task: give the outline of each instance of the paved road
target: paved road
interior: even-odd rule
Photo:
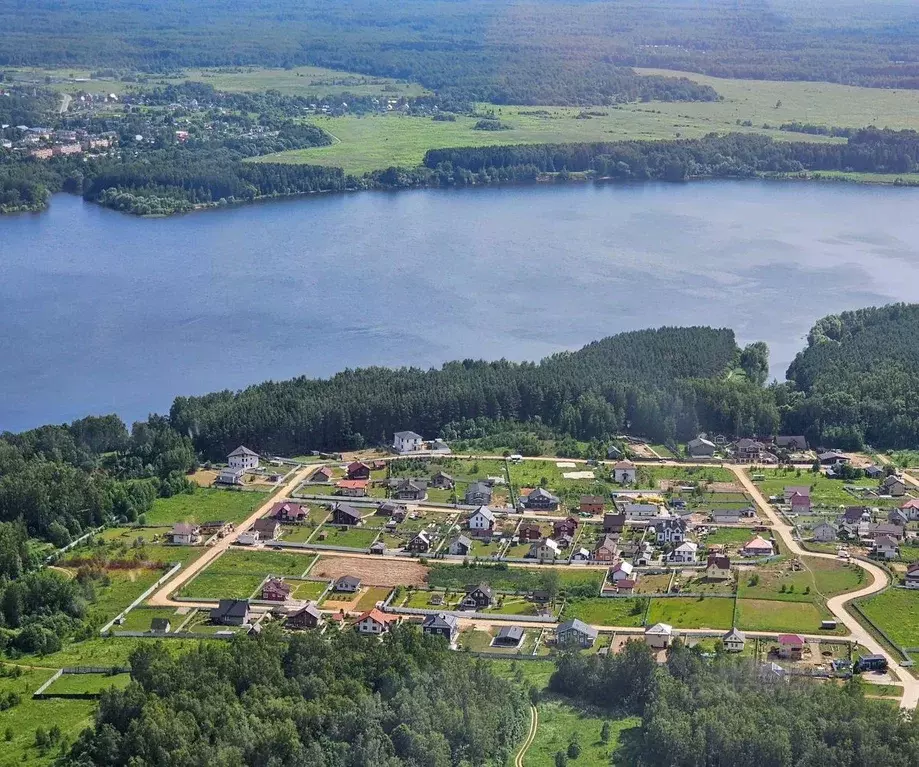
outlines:
[[[882,591],[888,584],[887,572],[876,565],[862,560],[852,559],[853,563],[864,569],[872,578],[871,583],[858,591],[845,593],[828,599],[827,606],[831,613],[848,629],[855,640],[873,653],[882,654],[887,658],[891,671],[903,685],[904,693],[900,707],[914,710],[919,702],[919,680],[899,665],[898,661],[871,635],[847,609],[846,605],[853,600]],[[778,515],[749,477],[744,469],[738,466],[729,466],[759,508],[772,523],[774,531],[780,536],[787,549],[796,556],[838,560],[836,556],[830,554],[810,552],[803,549],[794,537],[793,528]]]
[[[303,479],[310,469],[303,469],[295,474],[293,479],[270,495],[267,501],[257,509],[245,520],[236,526],[235,531],[220,539],[210,547],[196,560],[180,570],[156,592],[149,598],[148,603],[152,606],[196,606],[198,603],[177,602],[169,598],[169,594],[174,592],[225,551],[236,541],[241,532],[248,528],[258,519],[266,514],[279,497],[286,497]]]

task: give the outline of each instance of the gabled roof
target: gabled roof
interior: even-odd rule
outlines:
[[[469,519],[476,516],[482,516],[487,520],[491,522],[495,522],[495,515],[488,506],[482,505],[469,515]]]
[[[419,531],[411,540],[413,541],[420,540],[426,543],[426,544],[430,544],[430,539],[429,534],[425,531]]]
[[[630,563],[625,561],[621,561],[610,569],[611,574],[619,572],[625,573],[627,575],[631,575],[635,567]]]
[[[423,621],[422,628],[446,629],[453,631],[457,629],[459,625],[458,619],[455,616],[443,613],[427,615]]]
[[[151,630],[156,631],[167,631],[170,626],[170,622],[168,618],[160,617],[151,619]]]
[[[260,518],[254,522],[250,530],[258,531],[260,533],[267,532],[274,533],[274,532],[280,524],[275,518]]]
[[[715,448],[715,444],[709,440],[702,437],[698,437],[686,443],[689,448],[704,446],[708,447]]]
[[[736,628],[732,628],[732,629],[722,636],[722,641],[734,641],[745,642],[746,637],[744,633],[740,631]]]
[[[901,504],[900,509],[919,509],[919,498],[913,498]]]
[[[598,630],[578,619],[572,619],[561,624],[557,627],[556,632],[558,634],[573,630],[590,637],[594,639],[598,636]]]
[[[466,591],[466,595],[479,591],[488,596],[489,598],[493,596],[492,588],[488,584],[483,582],[477,585],[467,587]]]
[[[486,493],[490,495],[493,493],[492,488],[485,482],[479,480],[468,485],[466,489],[466,494],[475,493]]]
[[[451,545],[456,544],[463,546],[468,549],[472,549],[472,543],[471,539],[464,535],[460,535],[451,542]]]
[[[851,522],[860,521],[863,515],[866,513],[871,514],[867,507],[861,506],[851,506],[846,508],[842,516],[846,521]]]
[[[195,533],[199,529],[198,526],[190,523],[182,522],[177,522],[172,529],[172,535],[190,535]]]
[[[336,503],[333,509],[334,512],[340,512],[352,518],[361,519],[361,513],[354,507],[348,504],[342,503]]]
[[[235,617],[244,618],[248,616],[249,608],[249,601],[246,599],[221,599],[217,608],[212,609],[210,615],[211,619],[218,619],[226,617]]]
[[[796,501],[805,501],[810,503],[810,496],[807,494],[801,493],[797,491],[788,496],[788,502],[793,505],[794,505]]]
[[[508,626],[500,628],[496,636],[497,639],[503,639],[505,638],[519,641],[523,637],[524,633],[523,628],[519,626]]]
[[[729,557],[725,555],[717,555],[713,554],[708,557],[707,563],[707,567],[715,566],[718,570],[730,570],[731,565]]]
[[[762,537],[757,535],[742,548],[747,549],[758,549],[773,548],[773,544]]]
[[[908,576],[912,576],[914,575],[919,576],[919,562],[915,562],[908,566],[906,571]]]
[[[335,585],[338,586],[359,587],[361,583],[361,579],[355,576],[350,575],[342,576],[335,581]]]
[[[617,543],[611,535],[607,534],[601,539],[597,545],[596,549],[605,548],[610,548],[615,550]]]
[[[271,508],[269,512],[269,516],[276,517],[280,515],[291,516],[305,516],[308,512],[301,504],[289,501],[275,503]]]
[[[244,446],[240,446],[228,455],[230,457],[245,456],[253,456],[258,457],[258,454]]]
[[[278,578],[271,578],[264,584],[263,589],[270,587],[287,594],[291,594],[292,588],[289,584]]]
[[[636,465],[630,461],[627,460],[623,460],[616,463],[613,468],[621,470],[634,469],[636,468]]]
[[[360,615],[356,621],[359,623],[368,618],[372,619],[373,621],[384,625],[394,620],[394,616],[389,616],[385,614],[377,608],[375,607]]]
[[[905,484],[903,480],[899,477],[893,474],[887,476],[883,481],[883,486],[888,487],[894,484]]]
[[[897,548],[897,541],[892,537],[888,535],[880,535],[875,538],[875,547],[878,548],[882,547],[893,548]]]
[[[337,487],[345,489],[357,489],[366,488],[368,485],[368,480],[344,479],[340,479],[336,484]]]
[[[777,638],[778,643],[783,646],[797,646],[802,645],[805,643],[803,638],[796,634],[782,634]]]
[[[673,627],[669,624],[663,623],[658,623],[645,629],[645,634],[654,635],[664,635],[668,636],[673,634]]]
[[[394,437],[397,439],[408,440],[423,440],[422,436],[412,431],[401,431],[395,433]]]
[[[602,505],[605,501],[605,497],[598,495],[581,495],[580,498],[580,504],[598,504]]]
[[[676,547],[675,551],[682,552],[696,552],[698,549],[698,544],[692,541],[685,541]]]
[[[307,614],[317,619],[321,619],[321,612],[316,602],[311,601],[301,609],[291,613],[288,617],[292,617]]]
[[[558,498],[543,488],[539,487],[532,491],[527,497],[527,499],[540,498],[545,498],[549,500],[557,501]]]

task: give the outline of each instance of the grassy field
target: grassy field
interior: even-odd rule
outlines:
[[[813,602],[787,602],[772,600],[738,599],[737,624],[740,629],[768,631],[814,633],[820,630],[821,619],[831,616],[825,610],[821,611]]]
[[[181,494],[166,498],[156,498],[152,510],[146,514],[146,525],[170,525],[182,521],[191,521],[200,523],[221,520],[235,523],[243,520],[266,500],[267,494],[260,491],[238,492],[200,487],[194,494]]]
[[[524,767],[555,767],[555,754],[559,751],[565,751],[572,739],[576,738],[582,749],[577,759],[570,762],[581,767],[607,767],[611,762],[611,757],[619,746],[622,733],[640,725],[640,720],[636,717],[614,720],[610,720],[610,737],[607,743],[600,741],[600,731],[606,719],[583,712],[565,701],[551,699],[542,701],[538,705],[539,720],[535,738],[524,759]]]
[[[858,602],[859,606],[870,619],[902,647],[919,647],[919,593],[906,589],[890,588],[882,593]]]
[[[11,741],[3,740],[0,746],[0,767],[12,767],[16,765],[42,765],[51,763],[58,753],[53,748],[43,755],[35,746],[35,729],[40,726],[46,729],[53,725],[57,725],[66,739],[72,742],[82,729],[90,724],[96,702],[91,700],[66,700],[62,699],[32,700],[30,695],[55,672],[50,669],[24,669],[19,677],[0,676],[0,694],[14,693],[20,696],[21,702],[0,714],[1,729],[11,731],[13,736]]]
[[[483,582],[487,583],[499,591],[514,591],[541,588],[541,582],[549,568],[531,568],[490,566],[486,565],[474,566],[433,564],[428,575],[428,583],[435,588],[463,589],[466,585]],[[603,571],[560,567],[555,569],[559,574],[562,590],[566,587],[588,583],[595,584],[598,591],[603,575]]]
[[[360,549],[367,549],[374,541],[379,534],[379,530],[362,527],[348,527],[344,529],[331,525],[323,525],[312,540],[317,543]],[[320,536],[325,533],[325,539],[321,541]]]
[[[124,688],[130,681],[130,674],[123,673],[118,675],[95,674],[65,674],[58,678],[45,692],[52,693],[65,694],[82,693],[98,693],[111,687]]]
[[[114,628],[124,631],[150,631],[151,621],[155,618],[165,618],[169,620],[171,625],[171,630],[175,630],[186,616],[177,614],[176,609],[168,607],[157,608],[151,607],[137,607],[129,612],[124,623]]]
[[[578,618],[589,624],[608,626],[638,627],[642,625],[645,600],[638,598],[598,598],[577,599],[570,601],[564,607],[561,618],[563,620]]]
[[[96,601],[89,606],[88,613],[91,618],[104,623],[114,618],[158,580],[163,573],[158,570],[138,569],[140,570],[113,570],[106,573],[110,581],[107,586],[96,586]]]
[[[183,587],[180,592],[181,596],[201,599],[246,598],[252,594],[266,576],[270,574],[279,576],[290,575],[300,576],[313,560],[305,555],[284,552],[233,550],[224,553]]]
[[[735,528],[721,527],[716,529],[703,539],[706,545],[714,545],[719,544],[723,545],[734,544],[740,546],[746,543],[756,535],[750,528]]]
[[[785,488],[795,486],[811,486],[811,499],[815,506],[835,507],[859,504],[859,500],[845,490],[846,482],[832,479],[806,471],[779,469],[762,469],[756,473],[764,475],[765,479],[756,483],[760,490],[768,496],[782,496]],[[871,480],[860,480],[853,484],[866,485],[876,484]]]
[[[290,584],[295,587],[291,595],[293,599],[302,600],[314,600],[319,598],[327,588],[327,583],[323,581],[294,581]]]
[[[130,654],[139,646],[147,646],[152,640],[148,638],[111,637],[107,638],[95,638],[67,645],[59,652],[43,656],[29,655],[22,656],[17,662],[24,665],[55,669],[67,666],[120,666],[127,665]],[[196,646],[198,640],[172,639],[159,640],[164,648],[171,653],[175,654]]]
[[[390,588],[386,587],[373,586],[366,589],[359,599],[355,607],[356,610],[361,611],[369,610],[376,606],[377,602],[385,600],[391,590]]]
[[[653,625],[659,622],[668,623],[677,628],[699,628],[726,629],[732,627],[734,600],[729,598],[676,598],[652,599],[646,620],[647,625]]]
[[[808,602],[823,602],[822,598],[857,589],[864,582],[864,571],[859,567],[830,560],[807,558],[805,562],[807,569],[794,571],[784,562],[756,569],[756,574],[744,572],[739,579],[738,593],[741,598]]]

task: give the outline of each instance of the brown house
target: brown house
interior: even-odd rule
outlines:
[[[362,462],[356,461],[347,466],[347,478],[353,480],[369,480],[371,472],[370,466]]]
[[[258,532],[260,541],[275,540],[280,536],[281,530],[281,524],[277,519],[269,518],[262,518],[257,520],[249,530]]]
[[[333,523],[337,525],[357,525],[361,524],[362,518],[361,513],[355,507],[342,503],[336,503],[332,510]]]
[[[598,544],[592,553],[592,559],[602,562],[613,562],[618,554],[618,547],[614,538],[610,535],[606,535]]]
[[[603,513],[604,507],[604,500],[603,496],[593,495],[584,495],[580,497],[580,513],[599,514]]]
[[[278,601],[282,602],[288,600],[293,588],[282,580],[270,577],[262,587],[261,599],[265,600]]]
[[[625,527],[626,517],[624,513],[622,514],[604,514],[603,529],[605,534],[621,534]]]
[[[573,537],[577,530],[579,522],[576,518],[570,516],[565,519],[556,521],[553,524],[554,537],[569,536]]]
[[[539,540],[542,536],[539,524],[528,522],[523,522],[518,529],[518,538],[522,541]]]
[[[321,612],[315,602],[309,602],[306,606],[294,613],[289,615],[285,623],[285,628],[296,629],[315,629],[322,625],[323,619]]]
[[[308,517],[308,510],[300,504],[288,501],[275,503],[269,512],[269,516],[285,524],[302,524]]]

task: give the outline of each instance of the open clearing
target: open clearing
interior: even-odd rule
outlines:
[[[414,561],[398,561],[390,559],[372,559],[368,557],[349,557],[321,556],[310,571],[310,577],[336,579],[345,575],[356,575],[367,585],[394,587],[400,585],[425,585],[429,568]]]
[[[625,597],[619,598],[602,598],[598,597],[572,600],[565,605],[562,615],[563,620],[577,618],[590,624],[608,626],[638,627],[642,625],[642,619],[644,614],[645,600]]]
[[[268,495],[259,491],[234,491],[206,488],[199,488],[192,494],[181,494],[166,498],[157,498],[150,512],[146,513],[146,525],[170,525],[182,521],[202,523],[216,521],[238,522],[243,520],[264,502]]]
[[[648,626],[661,622],[670,624],[677,628],[696,628],[727,629],[731,627],[733,618],[734,602],[733,598],[690,598],[673,597],[652,599],[645,622]]]
[[[821,620],[832,616],[826,610],[822,611],[813,602],[786,602],[775,600],[739,599],[737,603],[737,626],[745,630],[753,630],[785,632],[815,633],[820,631]]]
[[[567,750],[568,745],[575,736],[581,746],[581,752],[577,759],[570,762],[580,767],[607,767],[611,762],[611,757],[618,747],[622,732],[640,726],[640,719],[636,717],[620,719],[607,719],[585,713],[565,702],[554,700],[544,700],[538,704],[539,719],[535,738],[524,759],[524,767],[554,767],[556,752]],[[610,742],[604,743],[599,739],[604,720],[610,722]]]
[[[267,575],[283,576],[289,575],[300,576],[308,568],[312,560],[309,556],[296,553],[265,551],[252,551],[231,549],[218,558],[179,590],[181,597],[212,600],[231,598],[249,598]]]
[[[879,594],[858,602],[863,612],[898,644],[902,647],[919,647],[919,593],[907,589],[891,588]]]

